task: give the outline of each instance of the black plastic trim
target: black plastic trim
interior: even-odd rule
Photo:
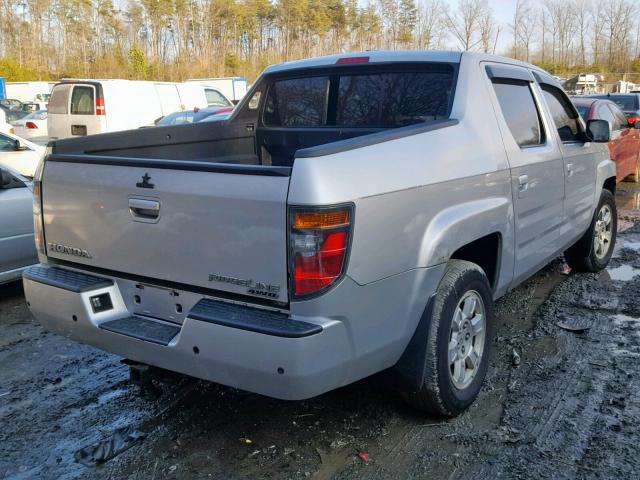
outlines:
[[[487,74],[491,80],[516,80],[529,82],[533,82],[534,78],[531,72],[527,69],[523,67],[491,64],[485,67]]]
[[[295,153],[295,158],[311,158],[334,154],[365,147],[393,140],[450,127],[459,124],[458,119],[443,119],[386,130],[340,141],[299,150]]]
[[[321,333],[323,328],[319,325],[293,319],[284,313],[270,311],[208,299],[201,299],[189,313],[187,318],[238,329],[272,336],[288,338],[301,338]]]
[[[107,287],[113,285],[113,281],[105,278],[55,267],[49,267],[39,264],[30,267],[23,272],[23,277],[30,280],[77,293],[85,292]]]
[[[99,328],[112,332],[165,346],[180,332],[180,327],[157,321],[136,316],[129,317],[112,320],[99,324]]]
[[[108,156],[84,154],[52,154],[46,157],[46,162],[59,162],[66,163],[112,165],[147,168],[180,170],[235,174],[288,177],[291,173],[291,167],[237,164],[201,161],[174,160]],[[233,162],[247,157],[245,154],[218,158],[228,162]]]
[[[276,308],[284,308],[288,307],[288,302],[278,302],[264,298],[247,295],[191,285],[178,282],[163,280],[133,274],[80,264],[59,259],[49,258],[48,262],[55,262],[55,264],[68,267],[132,281],[153,286],[164,287],[176,290],[186,291],[219,298]]]
[[[399,360],[388,372],[388,382],[395,388],[401,391],[410,392],[418,391],[421,387],[424,381],[426,364],[425,359],[428,344],[427,339],[435,301],[435,293],[428,300],[420,320],[413,336]]]

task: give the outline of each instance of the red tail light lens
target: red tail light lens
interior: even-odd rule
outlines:
[[[36,129],[38,128],[36,124],[34,122],[28,121],[27,121],[25,125],[26,128],[29,129]]]
[[[338,281],[345,273],[352,228],[353,206],[342,206],[335,208],[304,208],[292,207],[290,211],[291,222],[290,245],[290,254],[292,273],[292,299],[299,299],[320,294]]]
[[[628,123],[633,126],[635,124],[638,119],[638,117],[634,116],[632,116],[628,118]]]
[[[96,115],[106,115],[105,105],[104,100],[105,99],[101,97],[97,97],[96,100],[95,105]]]
[[[336,64],[349,64],[368,63],[369,61],[369,57],[367,56],[361,56],[357,57],[347,57],[339,58],[336,62]]]

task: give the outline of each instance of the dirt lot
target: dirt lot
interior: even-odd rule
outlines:
[[[187,378],[163,387],[163,394],[156,400],[143,399],[128,381],[128,370],[119,358],[44,331],[28,314],[20,284],[0,288],[0,478],[228,479],[255,478],[378,479],[434,478],[483,479],[506,478],[638,478],[640,430],[640,377],[637,373],[640,351],[640,188],[622,183],[618,197],[621,221],[618,245],[609,269],[599,274],[568,274],[561,258],[498,302],[497,331],[489,374],[480,398],[466,414],[449,421],[423,416],[406,407],[396,395],[385,390],[376,377],[305,402],[283,402]],[[127,426],[145,434],[142,441],[101,466],[91,468],[75,462],[73,453]],[[520,357],[520,365],[514,365],[514,350]]]

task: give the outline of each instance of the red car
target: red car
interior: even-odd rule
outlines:
[[[640,181],[640,129],[640,118],[634,116],[627,118],[620,108],[613,102],[609,100],[584,97],[572,97],[573,103],[585,122],[592,119],[600,119],[607,120],[611,127],[611,139],[609,143],[611,158],[615,161],[617,168],[617,182],[621,181],[628,177],[632,177],[635,182]]]

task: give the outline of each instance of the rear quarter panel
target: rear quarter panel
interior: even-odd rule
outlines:
[[[509,167],[492,107],[483,91],[490,86],[477,61],[465,61],[463,55],[451,118],[459,120],[459,125],[322,157],[295,159],[289,194],[289,204],[320,205],[352,201],[356,205],[353,243],[347,274],[359,284],[366,284],[414,269],[443,264],[460,246],[495,231],[502,236],[503,251],[497,291],[505,290],[513,272],[513,214]]]

